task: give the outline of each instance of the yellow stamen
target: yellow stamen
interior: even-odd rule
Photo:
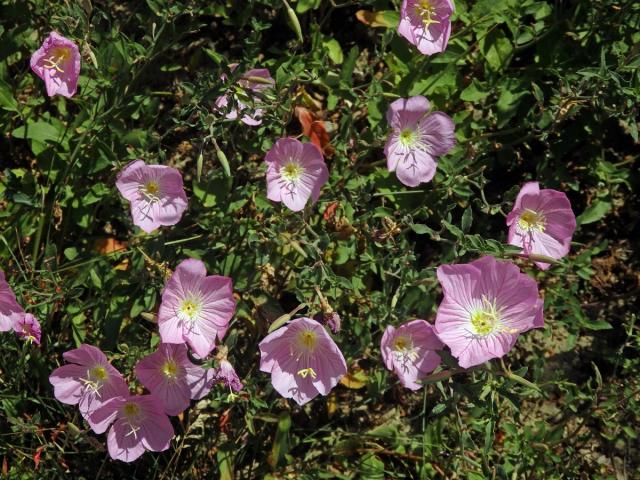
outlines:
[[[126,403],[123,407],[123,413],[127,418],[131,418],[136,417],[140,414],[140,408],[136,403],[130,402],[131,403]]]
[[[70,48],[64,47],[56,47],[50,50],[51,56],[44,60],[44,67],[48,69],[54,69],[60,73],[64,73],[63,65],[70,59],[72,54]]]
[[[285,180],[290,181],[297,181],[305,170],[297,163],[293,161],[290,161],[281,168],[280,173]]]
[[[176,377],[178,372],[178,366],[174,360],[168,360],[163,364],[162,369],[162,373],[167,377],[171,379],[177,378]]]
[[[297,340],[300,347],[306,350],[311,350],[315,349],[318,340],[317,335],[313,330],[304,330],[298,334]]]
[[[417,140],[417,136],[416,132],[410,129],[406,129],[402,130],[399,136],[399,140],[402,145],[407,146],[411,146],[415,144]]]
[[[317,375],[315,371],[311,368],[308,368],[300,370],[296,373],[299,375],[303,378],[306,378],[308,374],[309,375],[314,379],[317,378]]]
[[[430,0],[422,0],[417,3],[415,7],[417,15],[421,17],[425,27],[426,28],[433,24],[439,24],[440,22],[432,17],[436,14],[435,7],[432,5]]]
[[[180,308],[181,312],[186,316],[190,318],[191,318],[196,315],[199,309],[198,305],[193,301],[191,300],[184,300]]]
[[[98,367],[95,367],[90,370],[90,374],[91,378],[98,380],[104,380],[108,377],[107,372],[105,368],[101,366],[96,366]]]
[[[532,230],[536,230],[540,232],[544,232],[546,223],[546,220],[543,214],[529,209],[525,209],[525,210],[520,216],[518,220],[518,224],[521,229],[529,231]]]

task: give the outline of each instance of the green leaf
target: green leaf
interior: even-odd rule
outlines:
[[[472,225],[473,217],[472,211],[470,206],[465,209],[465,210],[462,217],[461,225],[462,231],[466,233],[469,232],[471,225]]]
[[[16,128],[12,133],[13,138],[18,138],[34,140],[44,143],[48,141],[51,141],[59,143],[61,140],[59,130],[52,124],[42,121],[37,121]]]
[[[333,63],[338,64],[342,64],[344,60],[344,55],[340,44],[337,40],[333,39],[328,40],[323,42],[323,46],[327,51],[329,57]]]
[[[597,200],[592,204],[580,215],[576,219],[578,224],[581,225],[593,223],[601,219],[611,211],[612,205],[611,203],[606,201],[601,200]]]
[[[4,109],[10,111],[18,112],[18,104],[13,95],[11,86],[4,81],[0,80],[0,105]]]
[[[513,46],[510,40],[506,38],[505,34],[501,30],[497,29],[488,34],[480,43],[480,48],[491,70],[496,71],[503,69],[508,63],[513,50]]]
[[[487,97],[490,93],[490,91],[476,79],[473,79],[471,84],[470,84],[461,92],[460,96],[461,100],[465,101],[474,102],[482,100]]]

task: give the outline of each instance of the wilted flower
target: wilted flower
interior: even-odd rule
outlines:
[[[158,315],[158,325],[162,341],[166,343],[187,343],[199,357],[204,358],[214,349],[216,338],[222,340],[227,330],[229,322],[235,311],[236,303],[233,297],[232,278],[221,276],[207,276],[206,267],[202,261],[188,258],[179,264],[165,286]]]
[[[0,332],[8,331],[12,329],[14,325],[24,313],[23,308],[18,304],[14,293],[9,285],[6,281],[4,272],[0,269]]]
[[[260,103],[260,99],[256,97],[255,92],[260,93],[274,86],[275,82],[267,69],[251,69],[244,73],[237,82],[238,89],[235,94],[229,94],[223,95],[217,98],[215,104],[216,111],[225,111],[229,103],[229,96],[233,96],[237,107],[232,109],[226,114],[226,118],[230,120],[235,120],[241,115],[240,120],[244,123],[250,126],[256,126],[262,123],[263,110],[260,108],[253,108],[249,105]],[[237,64],[230,65],[231,71],[233,71],[237,68]],[[226,74],[221,78],[226,81]]]
[[[191,398],[197,400],[203,398],[210,390],[214,375],[212,370],[207,370],[192,363],[187,356],[187,348],[185,344],[171,344],[161,343],[157,351],[145,357],[138,362],[134,369],[136,377],[150,392],[161,400],[165,412],[169,415],[177,415],[189,407]]]
[[[48,379],[54,388],[54,395],[60,402],[72,405],[79,404],[80,414],[93,426],[88,415],[110,398],[128,394],[128,387],[121,374],[108,362],[107,358],[101,350],[91,345],[83,344],[79,348],[68,351],[63,354],[64,359],[69,363],[54,370]]]
[[[397,32],[404,37],[412,44],[416,46],[420,52],[426,55],[431,55],[445,50],[451,33],[451,16],[454,11],[454,3],[450,0],[403,0],[400,12],[400,21]]]
[[[167,450],[174,435],[174,431],[169,419],[163,410],[162,402],[153,395],[130,396],[126,394],[109,400],[91,414],[91,419],[95,433],[104,433],[113,422],[107,437],[107,446],[111,458],[127,462],[131,462],[137,459],[147,450],[157,452]]]
[[[419,390],[422,386],[418,381],[433,371],[441,362],[440,356],[434,351],[444,346],[435,333],[432,326],[424,320],[413,320],[402,325],[396,329],[392,325],[386,328],[381,341],[381,349],[383,360],[387,368],[397,374],[403,386],[412,390]]]
[[[14,324],[13,329],[18,335],[20,337],[24,339],[28,342],[32,342],[40,346],[41,336],[41,328],[37,319],[31,314],[27,313],[18,318],[18,319]]]
[[[392,102],[387,111],[387,121],[393,130],[388,139],[384,149],[387,160],[388,171],[395,171],[398,178],[403,184],[412,187],[431,180],[435,174],[437,165],[436,157],[444,155],[450,151],[455,144],[454,129],[454,124],[451,118],[443,112],[430,112],[430,102],[424,96],[415,96],[407,99],[402,98]]]
[[[116,186],[124,198],[131,202],[131,213],[134,224],[149,233],[162,226],[174,225],[179,222],[187,206],[187,198],[183,186],[182,176],[178,170],[164,165],[147,165],[141,160],[137,160],[128,164],[117,176]]]
[[[555,259],[559,259],[567,255],[570,249],[571,239],[576,227],[576,219],[571,207],[570,201],[564,193],[550,189],[540,190],[538,182],[528,182],[521,189],[516,199],[513,209],[507,217],[507,225],[509,226],[508,243],[522,248],[525,254],[538,254],[547,256]],[[549,268],[551,264],[537,261],[536,265],[543,270]]]
[[[533,328],[543,327],[543,303],[539,296],[536,281],[521,272],[513,263],[498,261],[488,255],[468,264],[444,265],[437,268],[437,276],[444,292],[444,298],[437,311],[435,330],[440,340],[448,346],[462,368],[467,368],[504,355],[514,346],[519,334]]]
[[[304,405],[319,394],[327,395],[347,371],[345,359],[339,349],[321,324],[311,319],[303,317],[292,321],[268,335],[259,344],[261,355],[260,370],[271,374],[271,382],[276,391],[286,398],[292,398],[300,405]]]
[[[303,143],[293,138],[280,138],[267,153],[265,159],[267,166],[267,196],[271,201],[282,202],[293,211],[299,211],[303,209],[310,197],[313,204],[318,200],[322,186],[326,183],[329,177],[329,173],[320,150],[314,145],[310,143]]]
[[[75,43],[55,32],[51,32],[39,49],[31,55],[30,66],[34,73],[44,81],[48,96],[53,96],[57,94],[70,98],[76,93],[81,59],[78,47]]]
[[[234,368],[230,362],[226,359],[222,359],[219,363],[219,367],[215,371],[215,381],[224,384],[228,387],[234,392],[237,392],[243,389],[243,384],[236,373]]]

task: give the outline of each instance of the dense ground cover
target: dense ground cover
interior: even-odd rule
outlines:
[[[458,0],[447,51],[425,57],[395,31],[400,1],[289,0],[300,27],[295,29],[285,3],[274,0],[221,1],[59,2],[1,0],[0,13],[0,265],[21,304],[42,323],[42,345],[28,344],[10,332],[0,333],[0,455],[5,478],[383,478],[639,478],[640,336],[636,320],[640,281],[638,255],[638,99],[640,95],[640,5],[631,1]],[[232,277],[237,308],[224,342],[244,387],[236,396],[219,384],[172,422],[176,435],[168,452],[147,454],[131,464],[110,460],[103,436],[93,434],[75,408],[56,401],[48,377],[66,351],[83,343],[99,346],[138,391],[133,366],[159,344],[156,318],[166,277],[185,258],[202,259],[209,273]],[[403,388],[381,362],[380,341],[385,328],[417,317],[432,322],[443,294],[435,275],[439,264],[470,262],[485,254],[511,260],[537,281],[544,303],[545,328],[527,332],[505,358],[430,383],[416,392]],[[350,371],[330,394],[301,407],[276,395],[267,374],[260,372],[258,345],[275,319],[303,305],[298,315],[316,316],[327,304],[341,316],[342,330],[334,336]],[[454,119],[457,147],[439,161],[434,181],[409,189],[387,170],[383,148],[390,128],[384,115],[393,100],[421,94]],[[506,217],[523,182],[532,180],[566,193],[579,220],[569,256],[544,272],[506,246]],[[330,176],[316,204],[297,213],[267,199],[264,156],[279,137],[301,135],[322,139]],[[180,223],[146,234],[132,224],[128,206],[115,187],[116,175],[128,162],[139,158],[181,170],[190,204]],[[79,44],[82,60],[78,92],[72,99],[47,96],[43,82],[29,69],[29,58],[53,29]],[[268,68],[276,86],[262,95],[264,115],[259,127],[228,120],[212,107],[219,96],[229,92],[233,62],[242,70]],[[455,368],[455,359],[443,355],[446,366]]]

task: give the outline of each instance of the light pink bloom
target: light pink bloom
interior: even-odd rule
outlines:
[[[76,94],[81,59],[78,47],[75,43],[55,32],[51,32],[39,49],[32,54],[30,62],[31,69],[39,77],[44,80],[48,96],[53,96],[58,94],[69,98]]]
[[[394,101],[387,110],[387,121],[393,130],[386,143],[384,151],[387,158],[387,167],[390,172],[395,171],[398,178],[403,184],[412,187],[431,180],[435,174],[437,165],[436,157],[444,155],[450,151],[455,144],[454,124],[451,118],[444,113],[438,111],[429,113],[430,107],[429,101],[424,96],[416,96],[406,99],[402,98]]]
[[[572,237],[576,227],[576,219],[571,207],[570,201],[564,193],[550,189],[540,190],[538,182],[528,182],[521,189],[516,199],[513,209],[507,217],[507,225],[509,226],[508,239],[509,244],[522,247],[523,253],[544,255],[556,259],[562,258],[568,254]],[[538,267],[544,270],[550,267],[549,263],[535,262]]]
[[[254,94],[263,92],[268,89],[273,88],[275,82],[267,69],[251,69],[243,74],[237,82],[237,86],[235,94],[229,94],[223,95],[217,98],[215,104],[215,110],[221,112],[225,112],[230,101],[229,97],[232,95],[235,101],[236,108],[232,108],[226,115],[226,119],[235,120],[241,115],[240,120],[247,125],[252,126],[256,126],[262,124],[263,109],[259,108],[253,108],[249,105],[260,104],[260,99]],[[229,66],[233,72],[237,68],[237,64],[233,64]],[[222,75],[222,79],[226,82],[226,75]]]
[[[28,342],[32,342],[40,346],[41,336],[41,328],[37,319],[31,314],[26,313],[20,317],[14,325],[13,328],[20,338],[24,338]]]
[[[0,330],[2,332],[11,330],[16,322],[24,315],[24,309],[18,304],[14,293],[9,285],[6,281],[4,272],[0,268]]]
[[[200,399],[209,393],[213,379],[213,371],[193,364],[187,356],[187,348],[185,344],[169,344],[161,343],[157,351],[141,359],[135,367],[135,374],[138,379],[151,393],[161,400],[166,414],[171,415],[177,415],[189,407],[191,399]]]
[[[233,296],[232,278],[221,276],[207,276],[206,267],[201,260],[189,259],[181,262],[165,286],[158,315],[158,322],[161,339],[165,343],[187,343],[199,357],[204,358],[214,349],[216,337],[220,340],[224,337],[231,319],[235,311],[236,303]]]
[[[438,338],[428,322],[418,319],[406,323],[397,328],[390,326],[386,328],[381,341],[381,349],[383,360],[387,368],[397,374],[403,387],[418,391],[422,386],[418,381],[424,378],[436,368],[441,362],[441,357],[434,351],[443,348],[443,344]]]
[[[260,370],[271,374],[271,382],[276,391],[286,398],[292,398],[300,405],[304,405],[319,394],[326,396],[347,372],[345,359],[337,346],[320,323],[309,318],[303,317],[292,321],[268,335],[259,344],[261,355]]]
[[[146,450],[158,452],[167,450],[174,435],[174,431],[169,419],[163,410],[162,402],[153,395],[129,396],[129,394],[113,398],[105,403],[91,414],[91,419],[96,433],[103,433],[113,423],[108,433],[107,440],[108,450],[111,458],[127,462],[132,462],[141,456]]]
[[[121,374],[109,363],[104,353],[99,349],[91,345],[83,344],[78,348],[66,352],[62,355],[69,364],[61,366],[53,371],[48,379],[54,388],[54,395],[60,402],[72,405],[79,404],[80,413],[89,423],[93,427],[89,418],[90,413],[100,406],[106,401],[114,397],[129,394],[127,385]]]
[[[326,183],[329,177],[329,173],[320,150],[312,143],[303,143],[293,138],[280,138],[267,153],[265,159],[267,166],[267,196],[271,201],[282,202],[293,211],[299,211],[303,209],[310,197],[313,204],[318,200],[322,186]]]
[[[416,46],[420,52],[426,55],[442,52],[446,49],[451,32],[451,16],[454,11],[454,3],[450,0],[403,0],[400,12],[400,21],[397,32],[404,37],[412,44]]]
[[[171,226],[179,222],[187,206],[187,198],[184,190],[182,177],[179,171],[171,167],[160,165],[147,165],[141,160],[137,160],[128,164],[117,176],[116,186],[124,198],[130,202],[132,219],[134,224],[149,234],[161,226]]]
[[[543,302],[539,296],[536,282],[530,277],[520,272],[517,266],[509,262],[498,261],[492,257],[486,256],[468,264],[444,265],[437,268],[437,276],[444,292],[444,298],[438,309],[435,327],[436,333],[442,342],[448,346],[461,367],[466,368],[480,364],[490,359],[502,357],[514,346],[519,334],[533,328],[543,327]]]
[[[234,392],[237,392],[243,389],[243,384],[236,373],[234,368],[230,362],[226,359],[222,359],[219,363],[219,367],[215,371],[215,382],[222,383],[228,387]]]

